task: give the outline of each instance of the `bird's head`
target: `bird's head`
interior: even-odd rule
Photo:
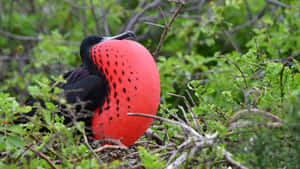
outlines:
[[[90,35],[84,38],[85,39],[81,42],[80,49],[80,54],[82,61],[83,65],[89,67],[88,63],[89,64],[90,63],[89,58],[89,50],[95,45],[102,42],[110,40],[121,40],[129,38],[134,38],[135,36],[135,34],[131,31],[127,31],[125,32],[115,36],[109,37],[102,36],[96,35]]]

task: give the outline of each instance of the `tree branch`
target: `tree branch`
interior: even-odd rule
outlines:
[[[181,3],[179,7],[176,11],[172,17],[171,21],[166,25],[165,24],[164,30],[162,34],[158,45],[153,55],[154,59],[158,59],[157,58],[161,49],[163,43],[170,28],[175,19],[181,10],[184,8],[185,4],[186,3]]]

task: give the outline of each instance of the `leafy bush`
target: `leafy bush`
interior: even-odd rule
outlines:
[[[59,108],[50,100],[65,101],[59,97],[60,90],[50,85],[51,81],[63,82],[63,77],[58,75],[81,64],[78,45],[85,35],[100,33],[106,35],[114,34],[129,29],[136,31],[138,41],[154,53],[159,43],[162,32],[166,30],[164,24],[169,23],[177,9],[181,6],[181,2],[149,1],[100,1],[92,0],[88,2],[83,0],[73,1],[68,0],[56,2],[40,0],[38,1],[22,1],[1,2],[0,9],[0,47],[0,126],[0,168],[97,168],[101,167],[112,168],[126,168],[142,166],[146,168],[161,168],[173,165],[179,161],[182,168],[227,168],[231,166],[239,168],[300,168],[298,163],[300,148],[299,144],[300,96],[300,19],[299,15],[300,1],[289,0],[285,1],[234,0],[216,1],[187,1],[169,29],[158,58],[156,58],[161,80],[161,102],[157,115],[172,121],[158,120],[153,124],[152,129],[162,141],[162,145],[147,137],[142,137],[139,142],[125,150],[121,149],[96,151],[97,147],[86,141],[86,135],[83,122],[78,122],[71,126],[64,125],[64,118],[57,115]],[[15,124],[21,113],[30,113],[31,109],[36,109],[37,115],[29,117],[30,122],[23,124]],[[29,95],[45,100],[44,106],[37,102],[30,106],[23,106]]]

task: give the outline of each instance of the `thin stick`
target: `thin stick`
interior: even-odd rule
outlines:
[[[203,136],[202,136],[196,131],[194,129],[183,123],[182,123],[172,120],[157,116],[147,114],[137,113],[128,113],[128,116],[138,116],[151,118],[163,121],[167,121],[166,122],[181,126],[183,128],[187,130],[191,133],[199,138],[203,138]]]
[[[95,150],[96,153],[103,151],[107,149],[112,149],[123,150],[127,150],[129,149],[125,146],[111,145],[106,145],[102,146]]]
[[[84,141],[84,142],[90,151],[95,157],[100,165],[101,163],[100,158],[99,157],[96,153],[92,148],[88,142],[88,141],[87,137],[85,133],[83,133]]]
[[[291,8],[291,6],[287,5],[276,0],[265,0],[268,2],[273,4],[277,6],[279,6],[283,8]]]
[[[226,59],[234,65],[238,70],[241,74],[242,78],[243,78],[246,89],[250,89],[248,87],[247,79],[246,81],[246,75],[245,77],[244,73],[239,66],[239,65],[232,60],[225,56],[226,55],[220,55],[222,56],[218,56]]]
[[[155,51],[153,57],[154,55],[154,59],[156,59],[158,56],[161,49],[163,43],[170,28],[175,19],[179,13],[183,8],[185,5],[185,3],[181,3],[180,7],[178,8],[172,17],[171,21],[166,25],[165,24],[164,30],[162,34],[158,45]]]
[[[35,153],[42,158],[47,161],[50,166],[55,169],[59,169],[54,163],[54,162],[50,160],[48,156],[41,152],[40,152],[37,150],[31,147],[29,147],[30,150]]]
[[[220,147],[217,148],[220,149],[221,149],[222,153],[227,161],[233,165],[239,168],[244,169],[248,169],[248,168],[239,162],[238,162],[233,159],[232,158],[232,154],[230,153],[226,150]]]
[[[185,96],[183,96],[171,93],[168,93],[168,95],[173,96],[180,98],[182,98],[184,100],[185,104],[189,110],[191,114],[191,116],[197,131],[199,132],[201,131],[200,126],[196,118],[196,116],[191,107],[189,104],[189,103]]]

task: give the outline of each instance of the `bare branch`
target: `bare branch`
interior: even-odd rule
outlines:
[[[95,150],[96,153],[103,151],[107,149],[108,149],[117,150],[115,149],[120,150],[127,150],[129,149],[125,146],[113,145],[106,145],[102,146]]]
[[[189,126],[183,123],[182,123],[172,120],[157,116],[147,114],[137,113],[128,113],[128,116],[138,116],[151,118],[163,121],[174,124],[180,126],[185,129],[187,130],[194,135],[200,138],[204,137],[202,136],[192,128]]]
[[[176,160],[165,168],[166,169],[176,169],[185,161],[186,161],[188,153],[187,152],[183,152]]]
[[[107,13],[107,12],[104,8],[104,0],[101,0],[101,17],[102,21],[103,25],[102,23],[103,27],[105,36],[109,36],[110,34],[110,33],[106,17]]]
[[[100,159],[98,155],[96,153],[92,148],[88,141],[87,137],[85,133],[83,133],[84,141],[84,142],[90,151],[95,157],[99,163],[101,163]]]
[[[239,25],[235,27],[228,31],[229,34],[230,32],[230,34],[235,32],[239,30],[254,24],[257,21],[263,16],[268,6],[268,3],[266,3],[261,9],[256,16],[255,15],[252,19],[245,23],[241,25]]]
[[[248,110],[244,109],[245,110],[242,110],[238,112],[233,116],[231,118],[228,122],[228,123],[232,123],[237,121],[237,120],[241,118],[245,115],[247,114],[248,115],[262,115],[270,120],[274,122],[282,122],[282,120],[280,118],[275,115],[268,112],[266,112],[262,110],[256,109],[252,109]]]
[[[218,149],[221,149],[222,153],[227,161],[233,165],[239,168],[244,169],[248,169],[248,168],[239,162],[235,161],[232,157],[232,154],[230,153],[226,150],[224,148],[218,147]]]
[[[4,31],[0,29],[0,34],[5,36],[11,38],[24,41],[39,41],[43,39],[39,37],[28,36],[16,35],[9,32]]]
[[[50,166],[54,169],[59,169],[54,163],[54,162],[50,160],[48,156],[41,152],[31,147],[29,147],[30,150],[35,153],[42,158],[47,161]]]
[[[161,0],[156,0],[148,4],[138,13],[131,18],[126,26],[124,30],[127,31],[125,30],[130,30],[132,29],[134,25],[143,14],[148,10],[157,6],[161,3]]]
[[[247,89],[249,89],[248,86],[247,80],[246,79],[246,75],[245,77],[244,73],[239,66],[239,65],[232,60],[225,56],[226,55],[222,55],[217,57],[221,57],[225,58],[235,66],[241,74],[241,75],[243,78],[246,90]]]
[[[241,54],[242,54],[241,50],[237,44],[238,43],[235,43],[231,37],[231,36],[228,31],[224,30],[223,31],[223,32],[227,38],[234,49]]]
[[[155,140],[157,144],[162,145],[163,145],[163,139],[158,136],[153,130],[149,128],[150,129],[146,130],[145,135],[146,137],[151,139]]]
[[[171,21],[166,25],[165,26],[164,30],[162,34],[158,45],[153,55],[153,56],[155,60],[158,56],[163,43],[165,38],[166,38],[166,36],[172,24],[179,13],[183,8],[185,5],[185,3],[181,3],[181,4],[172,17]]]
[[[283,8],[291,8],[291,6],[285,4],[279,1],[275,0],[265,0],[268,2],[273,4],[277,6],[279,6]]]
[[[181,98],[184,100],[185,104],[189,110],[191,114],[191,116],[197,131],[199,132],[201,131],[200,126],[196,118],[196,116],[191,107],[188,101],[185,96],[183,96],[171,93],[168,93],[168,95],[169,95]]]

